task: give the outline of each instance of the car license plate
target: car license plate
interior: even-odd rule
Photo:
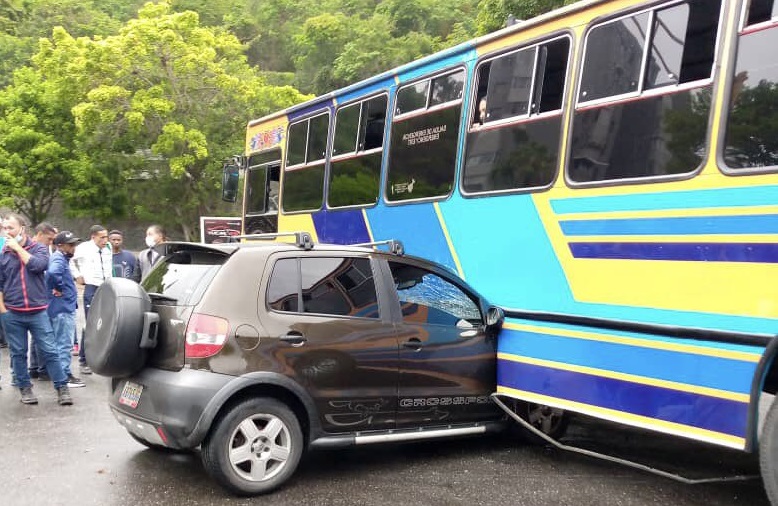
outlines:
[[[143,388],[143,386],[129,381],[125,383],[119,399],[119,403],[127,406],[133,409],[137,408]]]

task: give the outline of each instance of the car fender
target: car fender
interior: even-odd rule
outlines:
[[[248,389],[258,386],[270,386],[279,387],[293,396],[302,404],[308,417],[307,424],[309,428],[309,437],[321,433],[320,424],[316,415],[316,408],[313,400],[303,387],[291,379],[281,374],[269,372],[252,372],[234,378],[223,386],[211,399],[206,406],[194,429],[187,439],[189,444],[193,447],[202,443],[215,419],[223,407],[233,399]]]

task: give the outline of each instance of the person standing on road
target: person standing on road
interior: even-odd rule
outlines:
[[[0,256],[0,313],[10,347],[12,368],[21,394],[21,402],[25,404],[37,404],[38,400],[33,391],[27,368],[28,331],[38,344],[42,359],[57,391],[59,405],[69,405],[73,403],[67,384],[67,378],[58,357],[54,334],[47,314],[48,298],[44,277],[49,258],[47,247],[31,240],[25,233],[25,220],[17,215],[9,214],[2,223],[8,238]]]
[[[108,232],[102,225],[93,225],[90,229],[90,241],[83,242],[76,247],[72,261],[71,269],[77,283],[84,285],[83,299],[84,305],[84,316],[87,317],[96,290],[104,281],[112,276],[112,256],[111,249],[107,247],[108,239]],[[85,357],[83,331],[79,350],[79,369],[82,374],[92,374]]]
[[[71,370],[71,356],[72,340],[76,327],[76,317],[78,293],[69,265],[69,259],[73,257],[76,245],[81,240],[69,231],[63,231],[56,235],[53,242],[57,249],[50,257],[46,280],[49,293],[49,306],[47,310],[56,340],[60,359],[64,371],[68,379],[68,387],[73,388],[85,387],[85,383],[81,379],[74,376]]]
[[[36,243],[45,245],[50,256],[53,253],[52,242],[58,231],[55,226],[48,222],[41,222],[35,228],[35,236],[31,239]],[[40,363],[38,359],[38,347],[34,340],[31,339],[29,349],[29,374],[32,379],[50,380],[46,372],[44,364]]]
[[[132,279],[136,268],[137,260],[135,256],[130,252],[123,249],[123,233],[118,230],[110,230],[108,237],[112,250],[113,277],[119,277]]]
[[[167,239],[164,228],[160,225],[155,224],[148,227],[146,234],[145,241],[148,248],[141,251],[138,256],[138,263],[133,278],[139,282],[145,278],[148,273],[159,259],[162,255],[154,248],[158,245],[164,243]]]

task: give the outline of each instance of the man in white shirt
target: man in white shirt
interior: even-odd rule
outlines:
[[[112,276],[112,252],[108,246],[108,233],[105,227],[98,225],[93,225],[89,230],[91,240],[79,244],[76,248],[71,263],[71,271],[78,284],[84,285],[83,299],[85,318],[87,317],[95,291],[104,281]],[[84,351],[83,331],[79,350],[79,369],[82,374],[92,374],[91,370],[86,362]]]

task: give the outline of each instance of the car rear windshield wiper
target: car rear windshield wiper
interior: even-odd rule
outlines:
[[[148,292],[148,294],[152,299],[156,301],[160,301],[176,303],[178,302],[178,299],[164,294],[153,292]]]

